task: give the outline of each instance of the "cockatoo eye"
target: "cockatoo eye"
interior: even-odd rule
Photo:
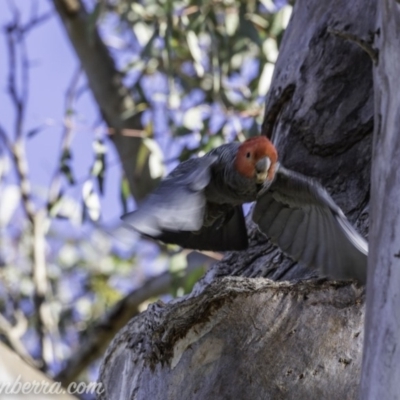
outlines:
[[[251,153],[249,152],[246,153],[246,158],[249,158],[247,159],[251,158]]]

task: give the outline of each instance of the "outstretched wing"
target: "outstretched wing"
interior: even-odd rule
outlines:
[[[351,225],[340,208],[335,203],[329,194],[317,181],[279,166],[275,180],[269,190],[261,193],[253,211],[253,220],[262,232],[266,235],[286,253],[295,260],[300,261],[311,267],[319,268],[328,276],[339,279],[356,279],[362,283],[366,283],[368,245],[366,241],[361,237]]]
[[[198,230],[202,227],[206,202],[204,194],[204,189],[208,184],[211,178],[211,167],[218,157],[202,157],[191,159],[179,165],[168,177],[161,181],[159,185],[144,201],[136,211],[123,215],[122,220],[131,226],[140,233],[153,237],[158,237],[164,230],[179,231],[194,231]]]
[[[182,247],[199,250],[222,251],[245,250],[248,246],[248,239],[246,226],[242,208],[241,206],[236,206],[223,222],[219,219],[215,221],[213,225],[202,228],[196,232],[184,231],[164,231],[156,238],[166,243],[177,244]]]
[[[243,249],[247,247],[247,233],[243,213],[241,207],[237,207],[228,214],[224,220],[217,219],[212,226],[203,227],[204,217],[206,206],[206,200],[204,190],[211,178],[211,166],[217,161],[217,156],[210,155],[204,157],[191,159],[179,165],[145,200],[136,211],[123,215],[122,220],[144,235],[169,243],[192,249],[222,251]]]

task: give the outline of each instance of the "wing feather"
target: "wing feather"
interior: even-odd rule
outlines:
[[[333,244],[332,237],[332,233],[328,227],[329,219],[329,215],[325,215],[326,210],[318,207],[317,211],[318,215],[317,217],[318,221],[318,238],[326,238],[319,246],[317,243],[313,267],[325,269],[329,263],[329,258],[328,249],[332,248]]]
[[[278,240],[278,245],[282,250],[286,251],[292,247],[294,239],[305,235],[305,231],[307,228],[307,224],[308,220],[305,219],[302,210],[297,210],[293,209],[287,222],[288,228],[283,231]]]
[[[291,256],[294,260],[299,261],[302,253],[307,241],[308,228],[310,221],[307,214],[301,209],[294,209],[298,212],[303,214],[303,218],[297,230],[288,229],[282,234],[287,236],[292,235],[292,243],[290,247],[288,246],[284,251]]]
[[[366,241],[356,231],[325,189],[316,181],[302,175],[279,166],[275,180],[269,190],[261,192],[253,211],[253,219],[261,231],[277,244],[291,257],[311,267],[318,267],[326,274],[334,278],[343,279],[355,278],[364,283],[366,282],[366,277],[368,246]],[[281,212],[283,207],[286,212]]]
[[[182,231],[170,231],[164,230],[161,234],[157,236],[157,239],[167,243],[176,244],[185,248],[200,250],[221,251],[245,250],[248,246],[248,242],[247,229],[241,205],[234,208],[232,215],[228,217],[228,220],[221,224],[220,220],[215,221],[213,225],[206,227],[202,227],[198,232]]]
[[[265,224],[268,224],[268,226],[272,226],[275,220],[283,206],[283,204],[279,202],[273,201],[273,198],[272,201],[268,201],[268,205],[267,206],[263,206],[264,212],[261,216],[262,217]]]
[[[200,230],[203,224],[206,201],[203,190],[208,184],[211,178],[211,167],[218,157],[214,156],[206,156],[204,157],[191,159],[181,164],[165,179],[158,186],[143,202],[136,211],[123,215],[122,220],[139,232],[148,236],[157,238],[163,231],[195,231]]]
[[[270,226],[270,237],[274,239],[275,241],[279,242],[279,239],[287,226],[287,222],[291,214],[291,209],[285,205],[281,204],[281,206],[274,219],[273,220],[272,224]]]
[[[318,210],[314,209],[310,209],[312,210],[308,210],[308,216],[309,220],[308,229],[306,233],[303,250],[299,258],[299,260],[304,262],[307,266],[314,267],[315,265],[314,259],[317,249],[317,243],[319,236],[319,231]]]

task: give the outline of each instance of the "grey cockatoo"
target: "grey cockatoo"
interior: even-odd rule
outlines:
[[[310,267],[319,268],[328,276],[341,279],[354,278],[365,284],[368,247],[367,243],[355,230],[328,193],[317,181],[285,168],[279,163],[276,149],[265,136],[258,136],[241,143],[236,142],[223,145],[198,158],[190,159],[178,165],[143,202],[136,211],[124,215],[122,219],[140,233],[162,241],[193,249],[221,251],[246,249],[248,245],[247,231],[241,204],[256,201],[252,216],[260,231],[268,237],[293,259],[302,262]]]

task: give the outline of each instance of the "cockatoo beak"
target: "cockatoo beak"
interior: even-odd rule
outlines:
[[[267,175],[266,179],[262,182],[262,186],[260,190],[257,195],[257,199],[258,198],[263,195],[266,191],[268,191],[275,180],[276,174],[279,170],[280,164],[281,163],[277,162],[269,166],[269,170],[267,171]]]
[[[268,173],[271,166],[271,162],[270,158],[266,156],[257,161],[256,165],[255,166],[257,183],[261,184],[265,182],[266,181],[268,177]]]

